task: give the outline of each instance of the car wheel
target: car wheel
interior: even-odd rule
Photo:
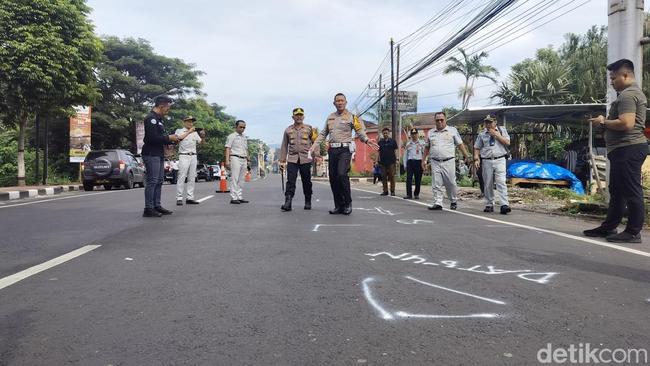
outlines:
[[[84,191],[93,191],[94,187],[95,186],[91,183],[93,182],[84,182],[83,185]]]
[[[103,185],[105,190],[111,190],[113,186],[109,184],[104,184],[106,185]]]
[[[134,185],[133,179],[134,181],[133,174],[131,173],[128,174],[127,179],[124,183],[123,186],[125,189],[132,189]]]

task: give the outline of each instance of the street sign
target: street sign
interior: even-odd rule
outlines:
[[[397,111],[402,112],[417,112],[417,92],[409,91],[397,91]],[[391,105],[391,95],[390,91],[387,91],[386,96],[386,105]]]
[[[75,108],[76,114],[70,118],[70,143],[69,158],[70,162],[75,162],[79,163],[84,161],[86,155],[91,149],[91,107],[80,106]]]

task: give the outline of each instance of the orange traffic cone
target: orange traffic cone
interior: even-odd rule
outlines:
[[[245,175],[245,182],[250,182],[251,180],[251,172],[249,171],[247,171]]]
[[[227,181],[225,173],[225,168],[223,163],[221,163],[220,166],[221,167],[220,172],[220,177],[219,190],[215,191],[218,193],[228,193],[229,191],[227,187]]]

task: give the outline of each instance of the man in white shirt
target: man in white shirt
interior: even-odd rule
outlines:
[[[244,134],[246,123],[242,120],[237,120],[235,124],[235,131],[228,136],[225,145],[225,167],[231,171],[231,182],[230,189],[231,199],[230,203],[235,204],[248,203],[249,201],[243,199],[242,184],[244,181],[248,165],[248,151],[247,138]]]
[[[175,134],[179,137],[179,150],[178,173],[176,187],[177,185],[177,205],[182,205],[186,190],[187,194],[187,198],[185,202],[188,204],[200,204],[194,198],[194,191],[196,174],[197,160],[197,145],[202,143],[206,133],[201,129],[198,133],[193,125],[197,118],[190,116],[183,119],[184,127],[176,130]]]

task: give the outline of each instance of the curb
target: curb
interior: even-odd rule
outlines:
[[[27,198],[31,198],[41,196],[48,196],[70,191],[79,191],[83,190],[83,185],[65,185],[63,186],[56,186],[37,189],[30,189],[10,191],[0,192],[0,201],[6,201]]]

